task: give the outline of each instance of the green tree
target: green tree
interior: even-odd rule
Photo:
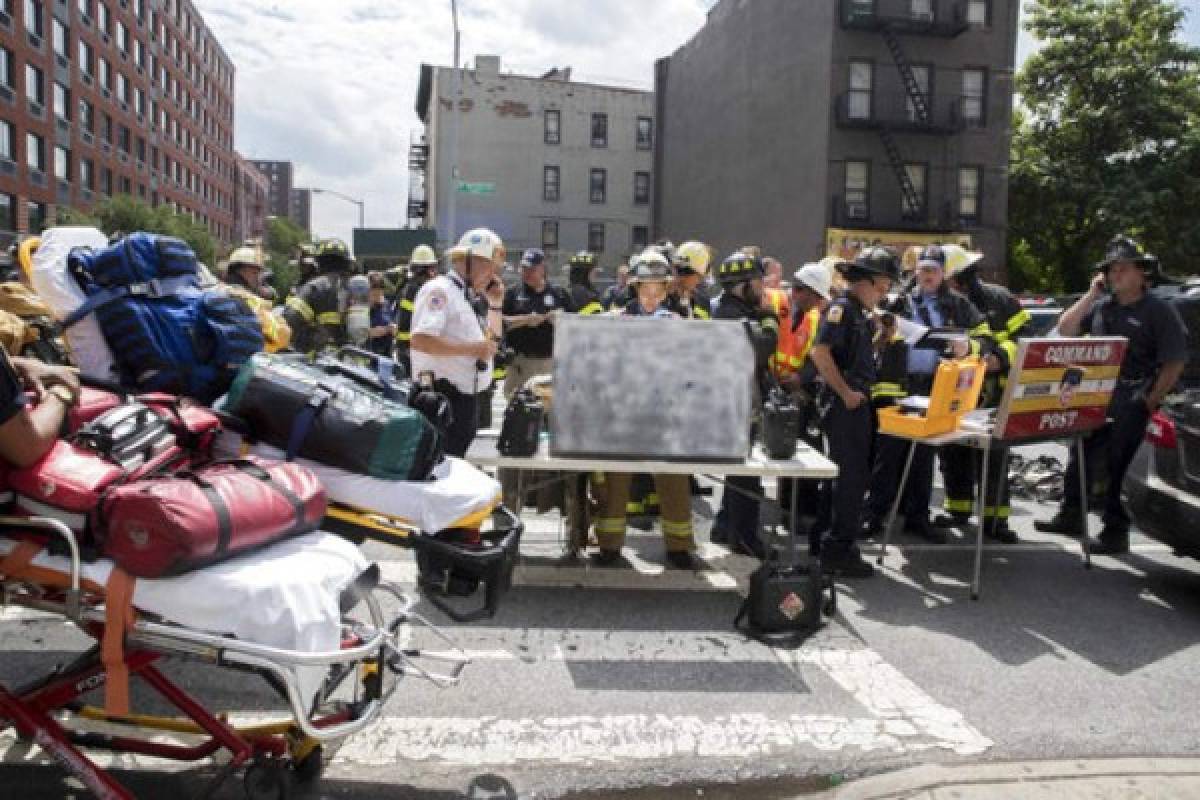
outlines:
[[[1036,0],[1027,5],[1028,29],[1041,41],[1041,48],[1026,61],[1016,83],[1025,110],[1014,119],[1010,197],[1010,257],[1015,279],[1033,289],[1079,289],[1085,285],[1106,241],[1117,232],[1129,232],[1162,258],[1167,269],[1187,270],[1200,242],[1200,192],[1194,179],[1200,162],[1200,50],[1182,42],[1183,11],[1172,0]]]
[[[90,225],[100,229],[110,236],[121,233],[148,232],[173,236],[184,240],[192,247],[201,261],[210,266],[216,265],[217,243],[203,223],[193,220],[190,216],[176,212],[166,206],[152,207],[128,195],[118,195],[99,202],[88,212],[72,209],[59,209],[58,222],[65,225]]]
[[[271,217],[268,221],[265,243],[267,254],[267,266],[273,272],[272,284],[280,297],[285,297],[293,286],[298,282],[300,270],[297,260],[300,246],[310,242],[311,238],[305,230],[287,218]]]

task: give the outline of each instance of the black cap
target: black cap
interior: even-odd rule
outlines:
[[[896,281],[900,279],[898,257],[890,250],[883,247],[870,247],[861,251],[853,262],[843,265],[839,264],[838,267],[848,279],[853,280],[864,277],[884,276]]]

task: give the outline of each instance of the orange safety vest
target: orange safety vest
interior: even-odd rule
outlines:
[[[772,362],[772,371],[775,377],[781,380],[800,371],[803,367],[815,343],[817,330],[820,322],[820,311],[814,307],[804,314],[793,330],[791,316],[781,321],[777,350]]]

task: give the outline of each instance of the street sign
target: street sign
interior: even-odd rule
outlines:
[[[475,182],[459,181],[457,185],[457,191],[464,194],[487,195],[495,194],[496,186],[494,182]]]

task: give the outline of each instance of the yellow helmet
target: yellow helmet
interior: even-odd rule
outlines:
[[[428,245],[418,245],[412,252],[409,263],[412,265],[438,265],[438,260],[436,254],[433,248]]]
[[[674,252],[674,266],[679,270],[688,270],[697,275],[707,276],[711,261],[711,252],[706,245],[698,241],[688,241],[679,246]]]
[[[941,246],[945,258],[944,265],[946,278],[955,278],[978,264],[984,257],[983,253],[968,251],[959,245],[950,244]]]

